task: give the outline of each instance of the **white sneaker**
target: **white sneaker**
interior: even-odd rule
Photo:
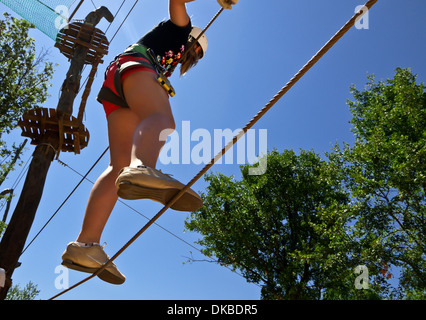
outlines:
[[[166,205],[185,185],[170,176],[170,175],[162,173],[161,171],[144,166],[139,166],[136,168],[126,167],[121,170],[116,181],[117,193],[121,198],[130,200],[141,199],[150,199]],[[182,211],[194,211],[198,210],[202,207],[203,203],[202,199],[196,192],[189,188],[171,207],[172,209]]]
[[[102,267],[110,259],[99,244],[95,244],[89,247],[82,247],[74,242],[68,244],[62,256],[62,265],[63,265],[71,269],[83,272],[92,273],[92,274]],[[124,283],[126,278],[117,268],[114,263],[111,263],[97,276],[101,279],[109,283],[116,284],[120,284]]]

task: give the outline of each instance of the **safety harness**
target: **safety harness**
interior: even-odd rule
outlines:
[[[121,76],[124,71],[137,67],[144,67],[152,69],[157,73],[157,80],[159,83],[167,92],[172,98],[175,94],[174,89],[165,75],[165,70],[158,62],[153,51],[146,47],[139,44],[134,44],[128,48],[122,53],[116,56],[113,62],[117,65],[117,68],[114,75],[114,87],[117,93],[103,85],[98,94],[97,99],[98,102],[106,101],[124,108],[129,108],[124,96],[123,89],[122,91]],[[120,64],[119,57],[128,56],[141,57],[147,60],[134,61],[130,61]],[[106,72],[105,77],[106,79]]]

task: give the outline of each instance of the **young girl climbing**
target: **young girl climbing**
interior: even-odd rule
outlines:
[[[62,256],[62,264],[68,268],[84,272],[94,273],[110,259],[99,244],[103,230],[119,196],[125,199],[151,199],[165,204],[184,187],[182,183],[155,168],[158,157],[165,142],[165,137],[173,132],[175,125],[169,99],[175,93],[168,79],[177,64],[181,63],[180,74],[184,74],[202,58],[206,52],[208,43],[205,35],[199,36],[202,32],[200,28],[192,27],[191,20],[186,9],[186,3],[196,0],[169,0],[169,20],[162,22],[116,58],[107,69],[104,83],[98,95],[98,99],[103,105],[107,117],[110,157],[110,164],[97,180],[89,196],[81,231],[75,242],[70,242]],[[183,211],[194,211],[202,207],[202,201],[198,194],[189,188],[185,194],[170,208]],[[112,262],[97,276],[104,281],[115,284],[123,284],[125,277]],[[216,0],[223,8],[231,9],[239,0]]]

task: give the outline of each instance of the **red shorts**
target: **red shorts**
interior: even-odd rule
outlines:
[[[118,95],[117,91],[115,89],[114,80],[115,72],[117,68],[117,63],[113,63],[107,68],[106,77],[103,86],[105,86],[112,90],[114,93]],[[130,68],[124,71],[121,76],[121,81],[123,81],[126,77],[135,72],[142,71],[150,71],[157,74],[155,70],[144,66],[139,66],[141,67],[136,67]],[[102,103],[107,117],[114,111],[122,107],[103,100]],[[119,64],[123,64],[129,61],[145,61],[150,62],[146,59],[141,57],[127,56],[119,57]]]

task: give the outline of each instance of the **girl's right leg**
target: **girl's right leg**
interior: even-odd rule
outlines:
[[[172,133],[175,127],[168,94],[159,84],[154,73],[148,72],[134,72],[123,80],[123,89],[126,100],[132,111],[139,116],[140,121],[134,133],[130,167],[123,169],[117,180],[118,193],[120,197],[127,199],[137,199],[148,198],[164,204],[168,203],[171,198],[185,186],[177,180],[155,169],[158,157],[168,135]],[[202,207],[202,200],[198,194],[189,188],[170,208],[182,211],[194,211]]]
[[[130,165],[134,167],[143,164],[154,168],[160,151],[164,143],[159,138],[160,131],[174,126],[173,118],[167,95],[158,83],[153,73],[141,71],[133,73],[124,79],[123,84],[126,99],[131,109],[121,108],[114,111],[108,116],[108,129],[110,153],[110,164],[97,180],[90,194],[81,231],[77,239],[78,242],[100,242],[101,234],[118,198],[115,183],[119,172],[122,168]]]
[[[160,139],[160,134],[165,133],[164,138],[173,132],[175,125],[168,95],[166,91],[161,87],[157,81],[155,73],[149,72],[135,72],[126,77],[123,81],[123,91],[130,109],[139,116],[139,123],[133,135],[133,145],[131,155],[131,167],[136,167],[139,165],[145,165],[152,168],[156,167],[157,160],[161,150],[165,143],[165,140]]]

